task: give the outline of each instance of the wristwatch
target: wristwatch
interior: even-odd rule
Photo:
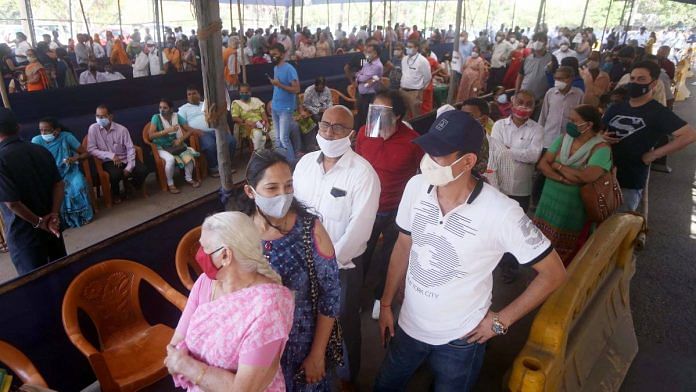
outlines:
[[[493,316],[493,323],[491,327],[492,331],[497,335],[504,335],[508,332],[508,328],[499,320],[499,316],[498,313],[494,313]]]
[[[33,227],[34,229],[38,229],[43,222],[43,218],[41,217],[40,216],[37,222],[35,226],[34,224]]]

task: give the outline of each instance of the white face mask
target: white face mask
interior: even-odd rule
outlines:
[[[508,102],[508,99],[506,94],[502,94],[497,98],[497,102],[501,104],[504,104]]]
[[[254,201],[259,210],[264,214],[270,217],[278,219],[284,217],[288,212],[293,201],[294,195],[293,193],[279,195],[272,197],[260,196],[252,187],[252,190],[255,196]]]
[[[477,58],[479,57],[479,53],[477,52],[472,52],[471,55],[472,58]]]
[[[317,134],[316,139],[321,151],[326,157],[333,158],[337,158],[343,155],[349,150],[351,146],[350,135],[344,138],[335,140],[328,140],[324,138],[319,134]]]
[[[535,41],[532,45],[532,49],[536,51],[539,51],[543,49],[544,47],[544,43],[539,41]]]
[[[564,90],[567,86],[567,83],[565,82],[556,80],[554,84],[554,86],[560,90]]]
[[[425,178],[428,183],[434,186],[443,186],[456,180],[464,174],[464,171],[455,177],[454,176],[452,170],[452,166],[462,160],[463,156],[448,166],[441,166],[431,158],[429,154],[425,154],[420,164],[420,169]]]
[[[417,52],[415,48],[406,48],[406,53],[408,56],[412,56],[416,54],[417,54]]]

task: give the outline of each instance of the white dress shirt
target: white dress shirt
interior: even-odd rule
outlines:
[[[427,59],[419,53],[413,56],[404,56],[402,59],[402,74],[400,86],[407,89],[422,90],[428,85],[432,77],[429,63]]]
[[[365,252],[372,230],[379,204],[380,188],[379,178],[369,162],[350,149],[328,172],[324,172],[323,157],[320,151],[310,153],[301,158],[295,169],[293,177],[295,198],[317,212],[334,245],[336,256],[340,269],[356,268],[352,260]]]
[[[505,148],[496,149],[495,154],[504,162],[513,159],[513,167],[509,170],[498,170],[497,174],[499,190],[509,196],[530,196],[532,189],[532,177],[543,147],[544,135],[544,129],[537,123],[529,118],[519,129],[509,116],[494,123],[491,138],[496,139],[503,144]]]
[[[507,40],[503,40],[495,44],[491,58],[491,68],[501,68],[505,67],[509,59],[510,55],[514,49],[512,45]]]

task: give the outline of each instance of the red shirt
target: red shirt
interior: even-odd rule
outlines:
[[[361,127],[358,133],[355,151],[369,162],[377,173],[381,184],[381,191],[378,212],[391,212],[397,210],[403,193],[408,182],[417,172],[424,153],[420,147],[412,142],[419,134],[400,120],[397,124],[397,131],[386,141],[382,138],[368,138],[365,134],[365,126]]]

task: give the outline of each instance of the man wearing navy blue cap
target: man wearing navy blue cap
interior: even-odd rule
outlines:
[[[0,108],[0,209],[6,228],[7,243],[12,261],[17,271],[21,275],[66,255],[64,243],[60,234],[58,213],[64,197],[64,186],[53,157],[49,151],[43,147],[23,141],[18,137],[19,125],[10,109]]]
[[[483,128],[472,116],[460,111],[449,111],[438,117],[428,133],[414,140],[426,153],[420,165],[422,174],[412,178],[407,185],[396,218],[400,233],[391,257],[385,290],[381,300],[380,331],[389,341],[389,349],[375,383],[375,391],[400,391],[405,389],[411,376],[422,363],[427,361],[434,374],[434,390],[469,391],[475,383],[482,364],[486,341],[495,336],[505,334],[512,325],[544,301],[565,280],[565,271],[561,260],[548,241],[524,213],[519,204],[472,175],[484,136]],[[505,252],[513,254],[520,263],[532,266],[538,273],[526,290],[510,304],[497,312],[491,311],[492,285],[492,272]],[[395,330],[391,306],[399,285],[404,279],[406,284],[404,301]]]

